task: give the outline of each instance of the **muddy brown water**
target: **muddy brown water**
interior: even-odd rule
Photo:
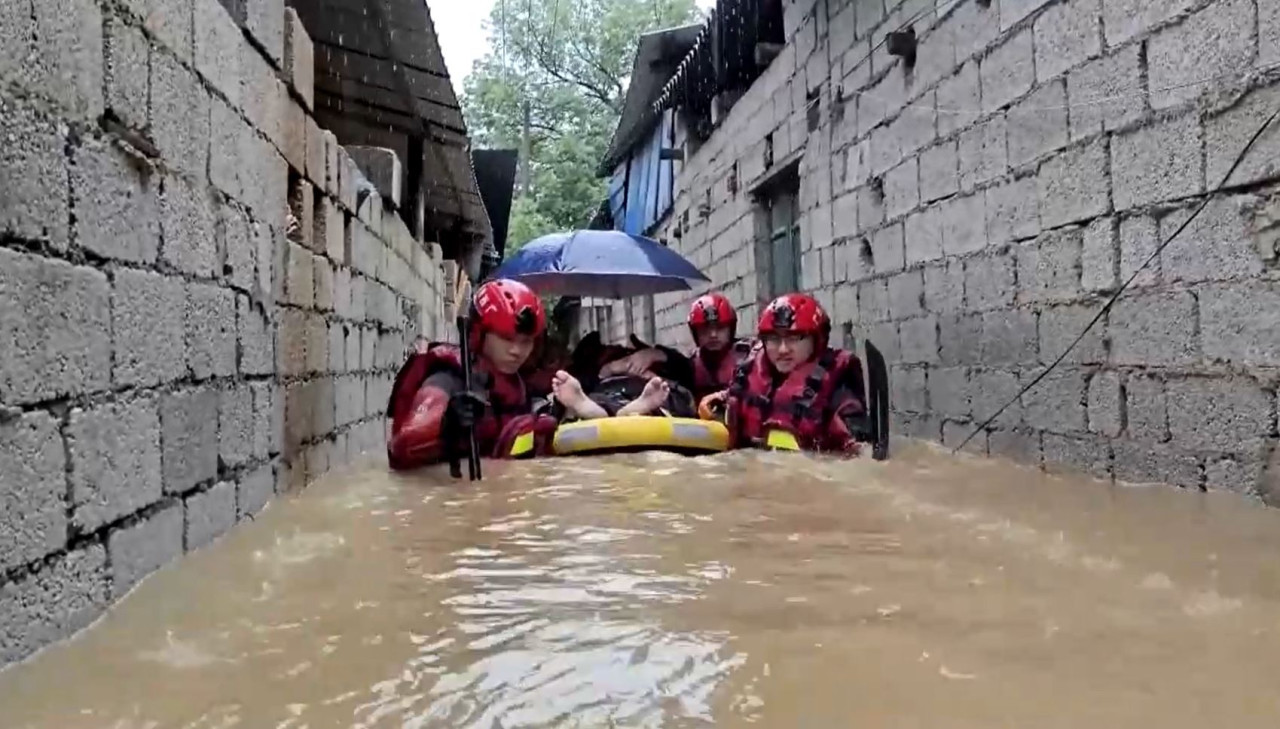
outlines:
[[[0,724],[7,729],[281,727],[670,727],[723,726],[807,727],[1276,727],[1280,717],[1280,514],[1231,496],[1106,486],[912,445],[888,464],[827,462],[789,454],[737,453],[695,460],[661,454],[490,465],[479,485],[451,483],[440,470],[401,478],[377,468],[337,474],[272,506],[258,520],[149,579],[94,628],[0,674]]]

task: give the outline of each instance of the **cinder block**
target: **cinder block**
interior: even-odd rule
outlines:
[[[67,637],[88,626],[101,615],[106,605],[108,581],[105,550],[101,545],[91,544],[82,549],[67,553],[42,569],[16,582],[0,587],[0,663],[18,662],[40,648]]]
[[[0,513],[0,573],[41,558],[62,548],[66,544],[67,530],[66,499],[67,491],[66,460],[58,421],[45,412],[32,412],[0,424],[0,473],[4,474],[0,494],[6,506]],[[0,640],[5,636],[3,613],[0,613]],[[0,605],[4,605],[4,592],[0,587]]]
[[[374,371],[377,367],[377,361],[376,352],[378,333],[376,328],[372,327],[366,327],[361,329],[361,369],[365,371]]]
[[[301,453],[302,445],[312,439],[314,432],[314,387],[312,382],[291,384],[285,388],[284,397],[285,419],[283,453],[290,459]]]
[[[996,111],[1030,91],[1035,81],[1032,31],[1027,29],[1012,36],[982,59],[980,69],[982,96],[982,108],[984,112]]]
[[[970,394],[969,372],[967,368],[937,368],[929,370],[928,379],[929,407],[932,412],[948,417],[967,418],[972,414]]]
[[[951,198],[941,204],[943,236],[943,250],[948,255],[965,255],[979,251],[987,246],[986,225],[985,195],[980,192],[968,196]]]
[[[937,89],[937,108],[942,109],[969,111],[977,111],[984,108],[980,88],[979,62],[975,60],[964,64],[956,74],[940,83]],[[946,138],[957,130],[965,128],[975,121],[976,113],[940,113],[937,120],[939,136]]]
[[[1073,227],[1047,232],[1031,243],[1020,244],[1014,249],[1018,268],[1019,303],[1061,302],[1073,300],[1080,296],[1081,261],[1083,233],[1082,229]]]
[[[31,74],[33,86],[43,94],[52,98],[74,118],[81,120],[96,120],[103,112],[104,58],[103,17],[97,4],[92,0],[45,0],[31,4],[35,26],[35,53],[28,60],[26,71]]]
[[[1200,357],[1195,325],[1196,301],[1192,294],[1185,292],[1135,294],[1121,298],[1114,307],[1110,316],[1111,352],[1113,362],[1123,365],[1148,366],[1181,366],[1195,363]]]
[[[1167,400],[1164,382],[1155,375],[1132,374],[1128,377],[1123,392],[1126,404],[1126,421],[1127,435],[1133,439],[1149,442],[1162,442],[1169,439],[1169,434]]]
[[[395,207],[399,207],[402,178],[402,168],[400,159],[392,149],[363,146],[348,146],[346,149],[362,176],[372,184],[384,198],[391,202]]]
[[[1121,283],[1129,281],[1133,277],[1130,288],[1142,288],[1156,285],[1160,278],[1160,261],[1159,256],[1152,258],[1159,246],[1156,221],[1150,216],[1143,215],[1122,219],[1119,228],[1119,246],[1120,250],[1119,275]],[[1141,268],[1150,259],[1150,265]]]
[[[199,381],[213,377],[227,377],[235,374],[237,349],[236,294],[230,289],[207,284],[191,283],[188,292],[188,307],[186,321],[187,351],[187,365],[192,375]]]
[[[252,435],[251,454],[254,459],[262,460],[279,451],[279,442],[283,424],[282,418],[283,408],[277,385],[269,382],[255,382],[250,385],[253,395]]]
[[[920,175],[920,194],[922,202],[931,202],[956,193],[959,189],[959,167],[957,141],[951,140],[939,144],[923,151],[919,157]]]
[[[1205,488],[1212,491],[1230,491],[1248,496],[1258,497],[1267,491],[1264,484],[1265,466],[1264,461],[1261,457],[1250,454],[1244,455],[1229,455],[1206,459],[1205,467]]]
[[[1136,443],[1128,440],[1120,439],[1113,442],[1115,478],[1119,481],[1134,484],[1159,483],[1188,488],[1197,488],[1201,485],[1203,476],[1201,459],[1180,446],[1154,443]]]
[[[886,214],[891,219],[898,218],[919,205],[919,177],[917,160],[913,157],[886,173],[884,180],[885,202]],[[822,245],[816,239],[815,245]],[[829,210],[826,219],[829,223]],[[810,228],[814,226],[812,219]]]
[[[1087,401],[1088,381],[1084,370],[1070,367],[1059,367],[1053,370],[1022,396],[1025,422],[1031,427],[1055,433],[1079,433],[1087,430]],[[1028,382],[1038,376],[1043,370],[1036,369],[1025,372],[1022,377]]]
[[[999,6],[999,13],[1000,29],[1005,32],[1047,4],[1051,0],[1003,0]],[[993,18],[988,22],[994,22]]]
[[[354,372],[361,371],[361,342],[362,338],[358,327],[350,326],[347,331],[345,363],[347,372]]]
[[[964,286],[967,308],[972,311],[984,311],[1012,306],[1017,292],[1017,283],[1014,258],[1006,253],[998,253],[970,258],[964,261]]]
[[[271,465],[265,465],[243,476],[237,486],[237,496],[238,518],[243,519],[253,517],[262,512],[275,495],[275,474]]]
[[[191,552],[209,544],[230,530],[237,522],[236,493],[236,484],[232,482],[220,482],[205,491],[186,497],[186,549]]]
[[[1151,108],[1158,110],[1177,106],[1199,97],[1209,87],[1199,82],[1249,71],[1254,59],[1256,43],[1255,3],[1251,0],[1219,0],[1201,11],[1193,14],[1182,22],[1157,32],[1147,43],[1147,66]]]
[[[109,298],[107,276],[94,269],[0,249],[0,340],[5,343],[0,348],[0,402],[12,406],[68,395],[90,393],[106,389],[109,384],[110,356]]]
[[[109,15],[106,19],[105,33],[104,98],[105,108],[111,110],[120,121],[131,128],[142,129],[147,126],[149,97],[148,78],[150,44],[140,29],[123,22],[117,17]]]
[[[1023,413],[1021,401],[1018,395],[1020,384],[1016,373],[1007,371],[984,369],[972,371],[970,389],[974,421],[983,422],[993,417],[1001,408],[1005,408],[992,424],[999,427],[1010,428],[1021,426]]]
[[[1007,136],[1008,132],[1005,114],[998,114],[980,125],[961,133],[958,144],[959,166],[959,179],[961,189],[968,192],[975,188],[1005,174],[1009,168]]]
[[[334,310],[334,273],[332,264],[324,256],[315,256],[313,260],[314,264],[315,308],[320,311],[326,312]]]
[[[961,448],[961,444],[964,443],[963,452],[974,455],[985,456],[989,455],[988,435],[987,431],[983,430],[973,434],[976,427],[974,423],[944,420],[942,424],[942,443],[944,447],[951,449]]]
[[[209,165],[209,179],[214,186],[233,199],[248,201],[252,196],[245,191],[241,181],[241,170],[251,158],[244,155],[246,144],[241,137],[254,133],[236,111],[220,98],[211,98],[211,139]]]
[[[362,378],[356,375],[349,375],[336,379],[336,422],[339,427],[344,427],[360,420],[365,412],[365,388]]]
[[[118,600],[132,590],[142,579],[181,556],[184,548],[184,512],[182,504],[175,503],[146,516],[134,524],[111,532],[107,540],[107,547],[111,568],[111,597]]]
[[[1110,55],[1090,62],[1070,72],[1067,81],[1068,95],[1072,102],[1069,112],[1071,139],[1077,140],[1125,127],[1140,120],[1145,112],[1143,105],[1131,102],[1132,91],[1141,87],[1140,46],[1136,44],[1125,47]]]
[[[194,58],[194,23],[191,0],[126,0],[125,4],[131,7],[135,15],[141,19],[143,26],[164,48],[185,62],[192,62]]]
[[[282,91],[283,87],[277,72],[258,50],[248,43],[242,43],[240,49],[240,67],[242,75],[241,98],[246,117],[272,143],[279,139],[282,120],[284,95]],[[262,160],[261,156],[245,156],[245,161]],[[262,0],[268,2],[275,2],[279,0]]]
[[[1005,458],[1020,464],[1030,466],[1039,466],[1043,461],[1041,436],[1039,432],[1022,429],[1004,429],[989,431],[988,438],[989,455],[994,458]]]
[[[1207,183],[1211,190],[1220,184],[1240,185],[1280,177],[1280,127],[1274,124],[1259,136],[1229,180],[1224,178],[1247,143],[1273,112],[1280,100],[1280,85],[1274,84],[1256,90],[1244,96],[1236,105],[1205,121],[1206,167]]]
[[[218,437],[218,391],[211,387],[201,387],[163,395],[160,405],[164,485],[166,493],[175,494],[185,493],[216,477],[219,450]]]
[[[314,437],[321,438],[329,436],[335,428],[336,402],[334,378],[329,377],[321,377],[313,383],[313,403],[312,412]]]
[[[1196,4],[1195,0],[1167,0],[1163,2],[1153,3],[1142,0],[1103,0],[1103,18],[1107,45],[1114,48],[1128,40],[1145,33],[1150,29],[1161,24],[1167,20],[1182,14]]]
[[[81,146],[75,148],[71,169],[72,203],[76,241],[79,246],[102,257],[132,262],[155,263],[160,243],[158,182],[149,164],[141,159],[132,157],[115,145],[86,140]]]
[[[1097,373],[1089,380],[1088,393],[1088,428],[1090,432],[1112,438],[1118,437],[1123,429],[1123,394],[1120,375],[1116,372],[1106,371]]]
[[[291,8],[286,8],[284,18],[284,67],[285,75],[291,86],[302,98],[308,111],[314,109],[315,61],[314,45],[297,13]]]
[[[183,273],[201,277],[213,277],[217,266],[216,229],[217,213],[214,201],[207,187],[194,185],[175,175],[163,178],[161,196],[161,237],[160,260]]]
[[[194,52],[196,69],[218,91],[225,97],[233,109],[242,108],[240,63],[241,55],[241,46],[244,42],[241,30],[219,0],[194,0]]]
[[[314,233],[316,250],[324,254],[333,262],[340,265],[345,263],[345,226],[344,215],[333,199],[327,196],[319,195],[314,208],[315,222]]]
[[[1007,112],[1009,164],[1015,168],[1031,163],[1066,146],[1068,142],[1067,96],[1065,82],[1060,79],[1050,82],[1036,90]]]
[[[993,245],[1035,237],[1040,231],[1036,176],[1027,176],[985,189],[986,227],[989,242]]]
[[[318,191],[324,189],[327,177],[327,163],[325,141],[322,131],[313,117],[307,116],[306,121],[305,141],[306,151],[306,175]]]
[[[237,468],[253,460],[254,433],[255,423],[254,392],[249,384],[240,383],[226,386],[219,390],[218,423],[219,457],[224,467],[232,469]]]
[[[1202,132],[1197,115],[1186,116],[1157,123],[1112,138],[1111,150],[1115,205],[1118,211],[1153,203],[1178,199],[1203,192],[1204,186],[1202,143]]]
[[[1041,223],[1046,227],[1054,227],[1104,214],[1110,207],[1110,177],[1107,172],[1107,152],[1104,142],[1095,142],[1068,151],[1051,158],[1041,166],[1037,180]]]
[[[1225,379],[1209,378],[1178,379],[1167,382],[1167,397],[1170,432],[1175,442],[1191,450],[1211,450],[1225,452],[1240,452],[1259,449],[1272,432],[1273,396],[1251,379],[1238,377]]]
[[[337,316],[343,319],[350,319],[352,315],[351,271],[344,267],[339,267],[335,270],[334,283],[334,309]]]
[[[342,373],[346,371],[346,325],[338,322],[330,322],[329,327],[328,354],[329,356],[328,373]]]
[[[110,307],[112,324],[114,359],[104,358],[102,364],[113,363],[113,381],[118,386],[149,387],[182,378],[187,372],[185,336],[185,317],[187,309],[187,292],[183,280],[143,271],[120,269],[115,272]]]
[[[1258,199],[1251,196],[1216,197],[1178,236],[1173,238],[1160,254],[1160,271],[1164,283],[1184,282],[1188,283],[1257,277],[1264,271],[1263,260],[1251,229],[1252,214]],[[1160,241],[1168,240],[1191,214],[1192,208],[1173,212],[1160,220]]]
[[[0,77],[12,79],[20,79],[28,72],[24,64],[33,52],[33,43],[35,35],[34,21],[28,0],[0,0]]]
[[[304,175],[306,167],[306,127],[309,116],[303,106],[295,99],[286,95],[281,102],[281,116],[279,136],[278,140],[274,140],[290,167],[299,175]]]
[[[249,222],[244,212],[231,204],[221,204],[219,208],[217,235],[219,257],[223,262],[223,273],[226,281],[229,285],[243,292],[256,292],[257,280],[257,243],[252,236]]]
[[[924,282],[924,307],[931,313],[953,315],[963,311],[965,292],[964,267],[962,262],[954,260],[923,268]]]
[[[1199,318],[1205,357],[1245,366],[1280,366],[1280,284],[1264,281],[1254,281],[1225,285],[1205,286],[1199,292]]]
[[[248,296],[237,296],[236,322],[239,358],[238,366],[241,373],[250,376],[275,374],[275,348],[270,321],[260,305],[254,304]]]
[[[1264,67],[1272,67],[1280,62],[1280,5],[1268,2],[1262,2],[1258,4],[1259,38],[1259,50],[1258,65]]]
[[[1102,53],[1101,0],[1070,0],[1052,6],[1036,19],[1034,26],[1035,42],[1035,62],[1037,79],[1042,82],[1057,76],[1093,57]]]
[[[86,410],[76,408],[72,410],[67,428],[67,442],[71,458],[70,489],[73,524],[82,532],[90,533],[121,518],[154,504],[162,498],[160,424],[156,401],[148,398],[105,404]]]
[[[277,67],[284,68],[284,45],[285,5],[284,0],[247,0],[245,28],[253,39],[265,52],[267,56]]]
[[[9,233],[22,238],[48,241],[56,250],[64,250],[68,247],[70,212],[68,185],[68,161],[65,151],[67,140],[59,125],[42,115],[0,94],[0,137],[5,140],[5,153],[0,156],[0,233]]]
[[[941,361],[944,366],[957,366],[976,365],[981,363],[982,320],[980,316],[958,316],[940,317],[939,330],[940,352]]]
[[[151,60],[151,91],[150,120],[153,140],[169,165],[193,177],[203,178],[207,169],[210,140],[210,102],[208,94],[194,74],[167,54],[155,53]]]
[[[922,270],[913,270],[893,276],[888,279],[891,317],[895,319],[902,319],[924,315],[924,275]],[[393,367],[397,364],[393,361],[384,366]]]
[[[285,284],[285,301],[296,306],[310,308],[315,305],[315,294],[314,275],[315,267],[313,254],[308,250],[296,242],[289,241],[285,263],[287,277]]]
[[[337,198],[340,194],[341,163],[339,153],[341,146],[333,133],[327,130],[321,130],[324,140],[326,163],[326,177],[324,185],[324,189],[329,196]]]
[[[938,319],[934,315],[900,321],[900,357],[902,362],[935,364],[939,362]]]
[[[1083,235],[1081,261],[1081,285],[1085,291],[1093,293],[1109,292],[1118,287],[1119,249],[1116,220],[1108,217],[1097,219],[1086,228]]]
[[[277,341],[278,371],[281,376],[294,377],[304,374],[306,370],[307,312],[295,309],[286,309],[281,311],[278,321]]]
[[[1051,472],[1065,472],[1082,471],[1098,479],[1109,481],[1113,476],[1113,451],[1111,443],[1107,440],[1090,436],[1067,436],[1046,432],[1041,435],[1045,469]]]
[[[894,409],[915,413],[925,413],[929,411],[927,379],[925,367],[903,367],[897,366],[892,368],[889,378],[892,390],[890,396]]]
[[[305,371],[310,374],[322,373],[327,370],[329,358],[327,349],[328,345],[328,326],[323,316],[319,314],[308,314],[306,326],[306,358]]]
[[[1040,311],[1039,334],[1041,361],[1047,364],[1056,360],[1063,352],[1090,324],[1101,308],[1101,303],[1080,304],[1048,307]],[[1092,325],[1083,339],[1071,349],[1063,361],[1069,363],[1096,364],[1105,362],[1107,358],[1106,342],[1107,320],[1105,316],[1096,323]]]
[[[1038,361],[1039,357],[1038,347],[1037,312],[1021,309],[1006,309],[984,314],[982,318],[981,357],[984,364],[997,367],[1032,364]]]

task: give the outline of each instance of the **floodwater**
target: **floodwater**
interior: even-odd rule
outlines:
[[[255,522],[148,580],[92,630],[0,675],[0,723],[7,729],[426,727],[886,727],[891,728],[1276,727],[1280,717],[1280,514],[1231,496],[1103,486],[912,445],[887,464],[820,461],[793,454],[737,453],[695,460],[660,454],[489,465],[481,484],[451,482],[441,471],[400,478],[376,469],[337,475],[274,505]]]

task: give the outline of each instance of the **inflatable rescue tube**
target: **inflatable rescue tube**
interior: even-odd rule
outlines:
[[[553,447],[556,455],[576,455],[634,451],[657,450],[694,454],[716,453],[727,450],[729,445],[729,433],[721,422],[684,418],[674,418],[658,416],[623,416],[581,421],[561,425],[554,434]]]

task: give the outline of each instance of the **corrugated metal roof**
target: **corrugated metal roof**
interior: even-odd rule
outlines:
[[[608,150],[603,157],[596,174],[603,176],[610,174],[636,143],[643,139],[656,120],[651,110],[680,61],[690,52],[703,28],[703,24],[694,24],[655,32],[640,36],[622,112]]]
[[[424,0],[311,0],[293,4],[316,47],[316,118],[346,143],[354,124],[369,130],[369,137],[355,143],[376,143],[376,137],[422,136],[424,147],[422,178],[427,228],[447,247],[469,248],[479,240],[492,247],[492,226],[479,191],[471,159],[467,129],[438,42],[430,12]],[[413,162],[402,159],[412,169]]]

